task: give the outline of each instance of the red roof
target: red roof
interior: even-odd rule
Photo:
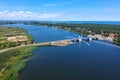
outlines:
[[[115,37],[116,34],[110,33],[112,34],[109,34],[110,37]]]

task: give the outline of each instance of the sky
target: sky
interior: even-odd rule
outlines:
[[[56,21],[120,21],[120,0],[0,0],[0,20],[39,20]]]

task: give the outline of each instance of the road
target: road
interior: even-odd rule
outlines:
[[[63,41],[69,40],[67,41],[74,40],[72,39],[66,39],[64,40],[60,40],[48,42],[37,43],[25,45],[18,46],[5,49],[1,50],[0,49],[0,53],[1,53],[14,49],[25,47],[32,46],[45,46],[49,45],[54,42]]]
[[[37,43],[25,45],[18,46],[5,49],[1,50],[0,49],[0,53],[2,53],[10,50],[24,47],[33,46],[45,46],[49,45],[54,42],[54,43],[60,41],[67,41],[68,40],[69,41],[74,40],[79,38],[73,38],[75,39],[70,39],[60,40],[48,42]],[[97,43],[106,45],[118,48],[120,48],[120,46],[118,46],[111,44],[105,43],[98,41],[93,41]]]
[[[14,49],[25,47],[32,46],[40,46],[49,45],[50,42],[45,42],[43,43],[38,43],[25,45],[18,46],[5,49],[1,50],[0,49],[0,53],[1,53]]]

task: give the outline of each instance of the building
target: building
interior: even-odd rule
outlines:
[[[113,39],[115,39],[113,38],[117,35],[113,33],[112,33],[108,35],[110,36],[109,37]]]

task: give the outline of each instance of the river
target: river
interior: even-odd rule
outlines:
[[[98,43],[97,43],[93,41],[89,42],[90,45],[87,45],[87,44],[83,42],[62,47],[38,47],[38,49],[34,51],[33,52],[34,55],[32,57],[28,63],[27,63],[25,68],[21,72],[19,80],[120,80],[120,48],[115,47]],[[62,30],[51,28],[40,26],[23,25],[19,24],[15,24],[11,25],[11,24],[8,26],[15,26],[26,29],[30,35],[31,34],[32,34],[34,38],[36,43],[40,42],[44,42],[48,41],[57,40],[67,39],[69,37],[67,36],[74,37],[78,37],[78,34],[73,33],[63,30]]]

